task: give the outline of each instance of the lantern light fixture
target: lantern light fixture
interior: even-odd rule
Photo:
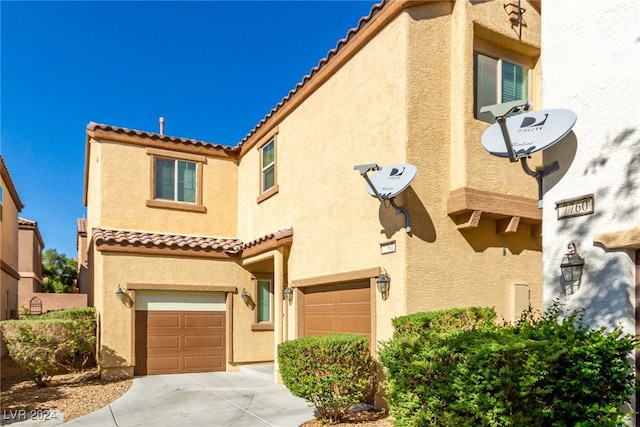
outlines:
[[[294,292],[293,288],[286,284],[284,289],[283,292],[283,299],[289,302],[292,300]]]
[[[581,254],[577,252],[576,246],[573,242],[568,245],[567,253],[564,256],[560,266],[564,281],[569,282],[575,282],[581,279],[584,263],[585,265],[584,258]]]
[[[126,293],[125,292],[120,286],[118,283],[118,286],[115,292],[115,296],[116,296],[118,300],[122,301],[125,297]]]

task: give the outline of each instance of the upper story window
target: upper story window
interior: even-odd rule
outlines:
[[[474,117],[479,120],[491,123],[495,121],[493,116],[489,112],[479,113],[480,109],[485,106],[517,100],[529,98],[529,89],[528,78],[529,70],[524,66],[510,62],[504,59],[491,57],[480,53],[474,53]]]
[[[203,205],[203,169],[207,159],[203,156],[187,153],[182,153],[148,147],[147,152],[151,159],[150,196],[146,203],[148,207],[191,211],[205,213],[206,209]]]
[[[260,151],[261,155],[261,194],[275,187],[275,139],[273,139],[263,146]]]
[[[196,203],[197,179],[197,165],[195,162],[157,157],[155,159],[155,190],[154,199],[167,200],[179,202]]]

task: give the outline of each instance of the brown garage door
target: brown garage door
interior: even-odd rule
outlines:
[[[317,335],[336,332],[345,333],[363,333],[371,342],[371,294],[369,280],[364,281],[312,287],[303,290],[304,294],[302,331],[304,336]]]
[[[136,358],[135,375],[222,371],[225,371],[225,312],[217,311],[136,311]]]

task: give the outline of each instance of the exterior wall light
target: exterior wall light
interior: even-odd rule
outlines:
[[[390,277],[386,271],[387,270],[382,270],[384,271],[376,280],[376,285],[378,290],[381,294],[383,299],[386,299],[388,295],[390,284]]]
[[[123,298],[124,300],[126,294],[119,284],[115,292],[115,295],[118,300],[123,301]]]
[[[250,301],[250,296],[249,294],[244,287],[240,295],[243,301],[243,302],[248,303],[249,299]]]
[[[287,284],[284,289],[283,292],[283,299],[289,302],[292,300],[294,292],[293,288],[291,287]]]
[[[581,278],[583,267],[585,263],[582,255],[578,253],[575,245],[573,242],[568,245],[568,249],[560,265],[564,281],[571,282],[579,281]]]

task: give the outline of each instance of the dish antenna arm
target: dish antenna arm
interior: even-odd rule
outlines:
[[[519,157],[516,156],[508,130],[506,122],[507,116],[512,113],[518,113],[528,111],[533,107],[532,103],[527,100],[517,100],[510,102],[486,106],[480,109],[481,113],[487,112],[493,115],[500,128],[506,147],[510,162],[516,162],[521,159],[521,165],[525,173],[535,178],[538,185],[538,208],[543,208],[543,187],[542,182],[544,177],[560,169],[559,164],[555,161],[539,170],[532,170],[528,164],[526,155]]]
[[[358,165],[354,166],[354,170],[359,171],[361,175],[365,180],[374,193],[377,199],[383,204],[385,200],[389,200],[392,207],[396,210],[396,214],[400,213],[404,213],[405,217],[405,228],[407,233],[411,233],[410,216],[408,210],[403,206],[398,206],[395,202],[395,197],[388,198],[380,194],[375,186],[371,181],[367,174],[370,171],[377,171],[383,168],[376,164],[365,164],[363,165]]]

